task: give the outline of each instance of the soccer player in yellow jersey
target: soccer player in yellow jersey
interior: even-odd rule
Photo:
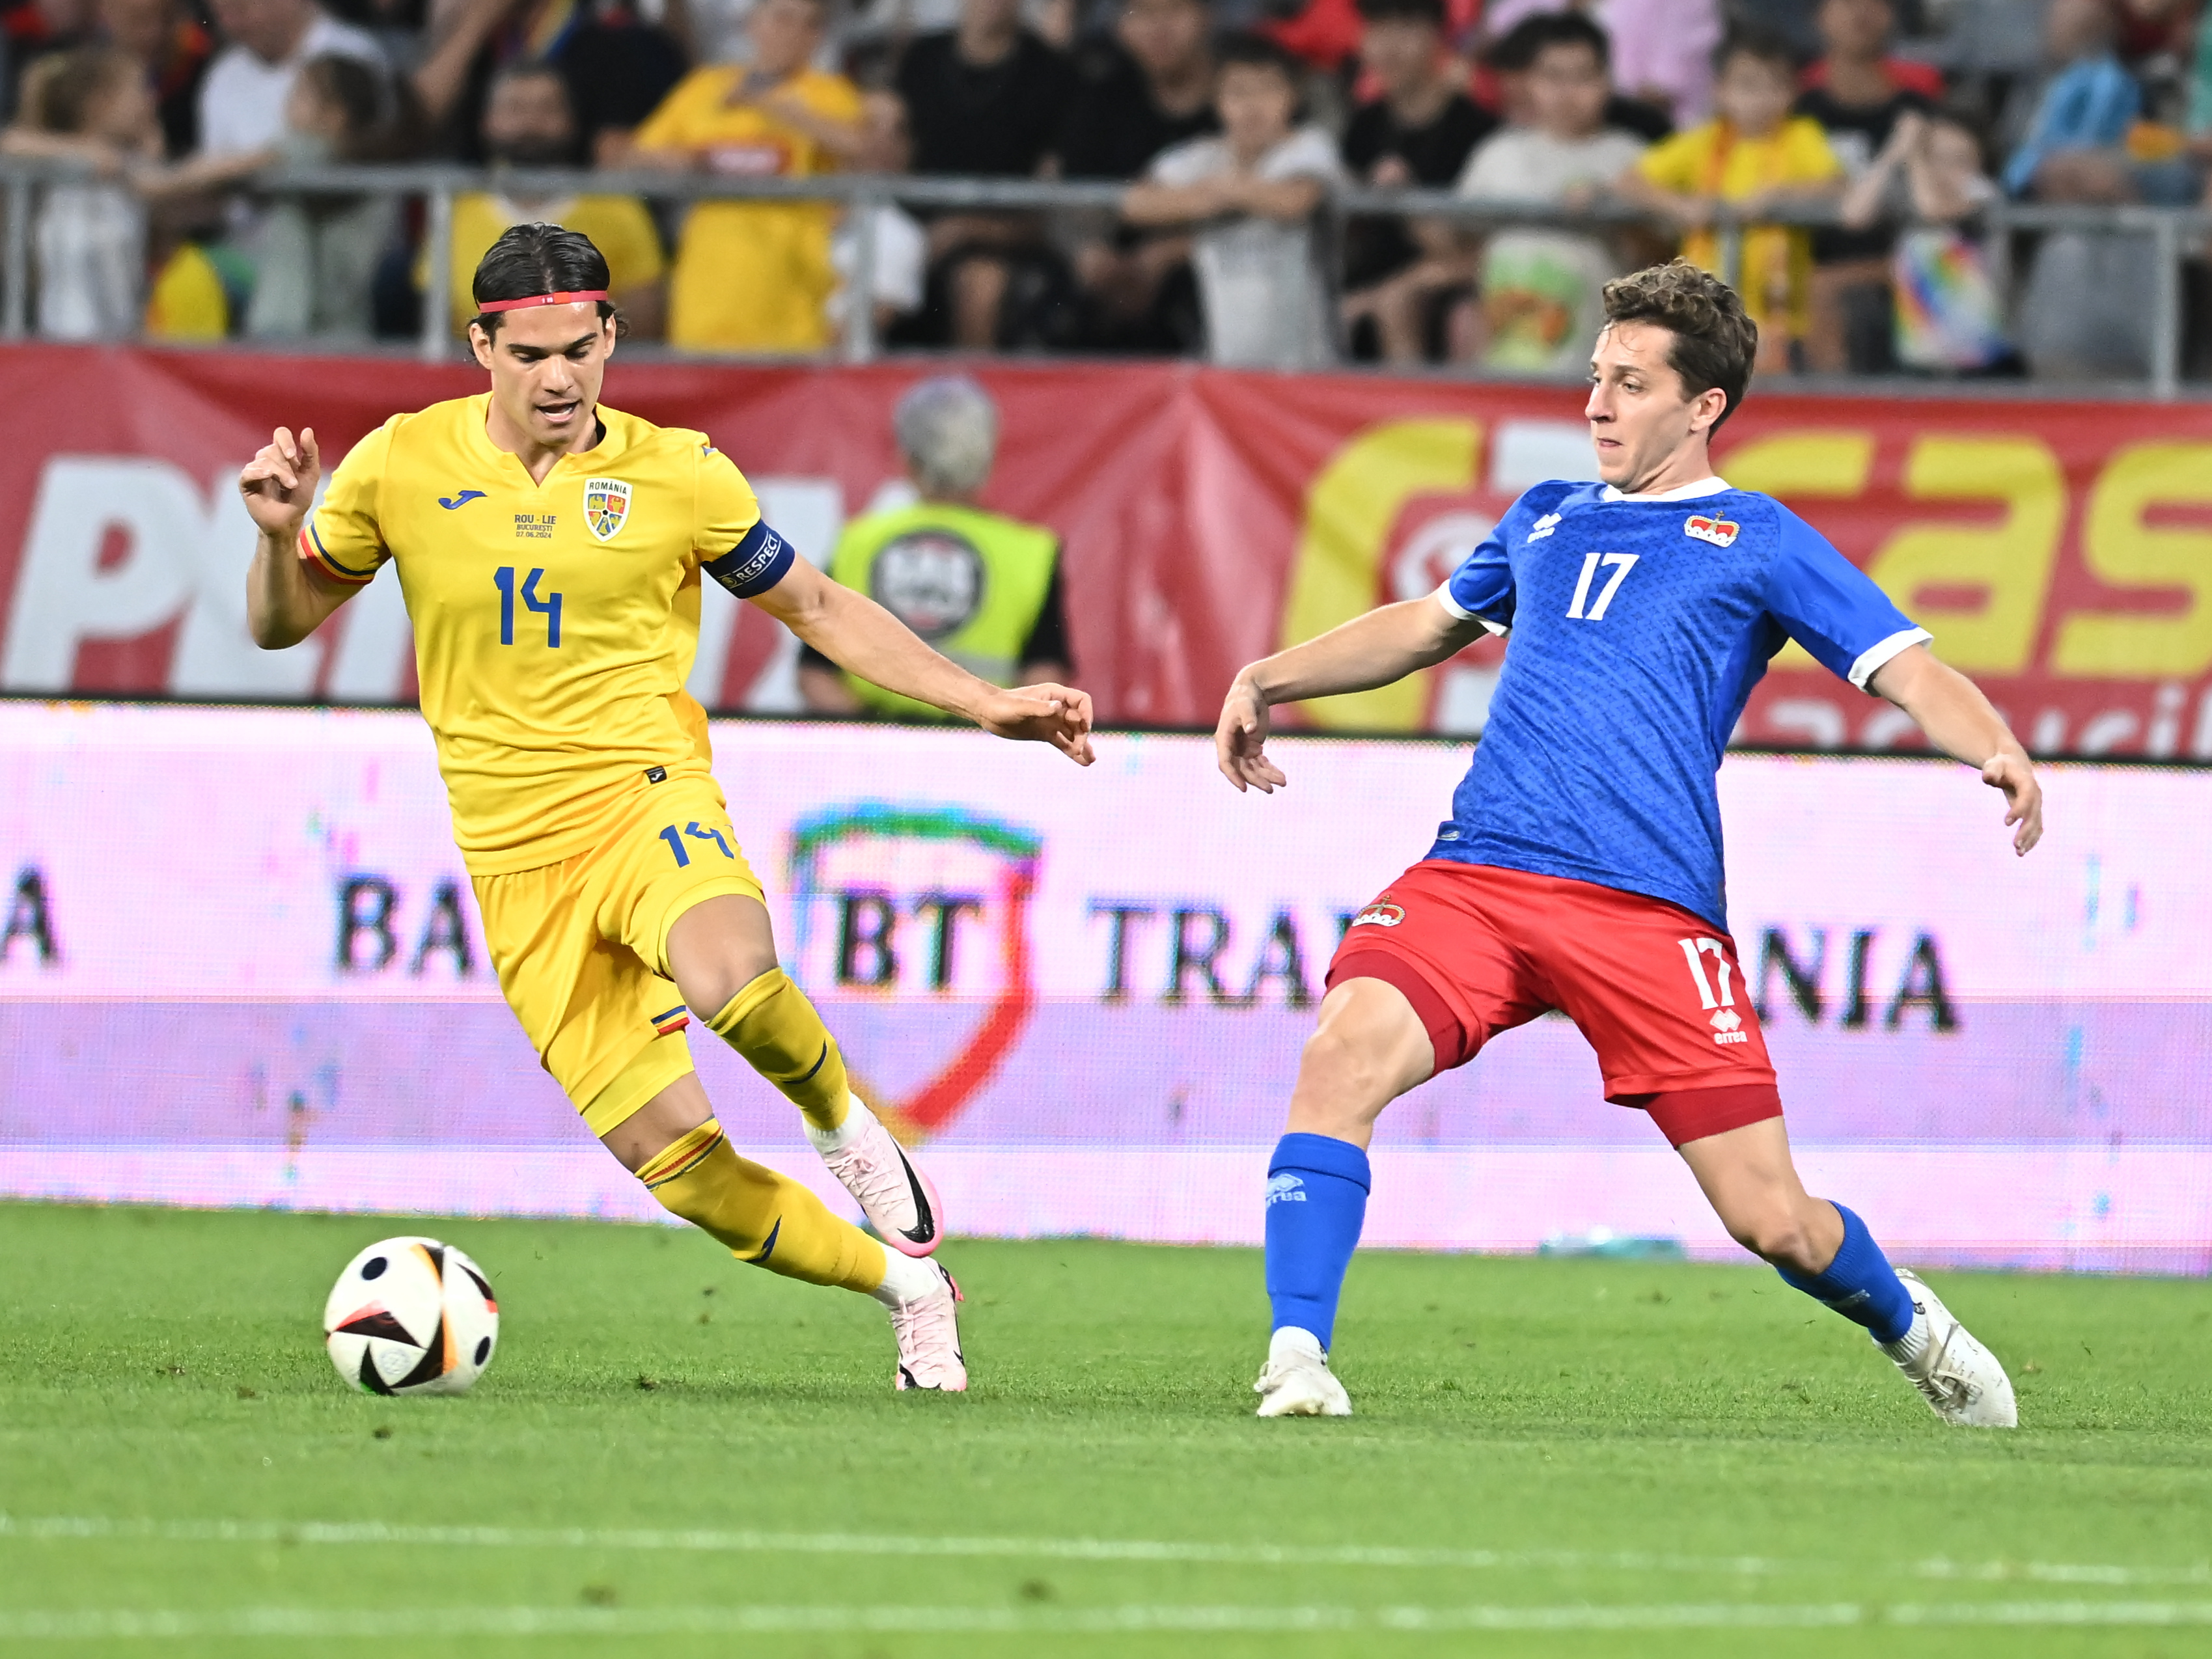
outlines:
[[[490,392],[394,417],[349,453],[310,516],[321,463],[313,431],[278,429],[240,480],[260,537],[247,587],[253,637],[272,650],[304,640],[387,562],[394,564],[415,629],[421,696],[502,990],[544,1062],[602,1141],[667,1206],[750,1261],[790,1277],[872,1293],[890,1310],[899,1352],[897,1388],[964,1389],[951,1277],[929,1257],[943,1232],[935,1193],[850,1089],[836,1042],[778,962],[767,913],[711,772],[705,713],[683,690],[696,647],[702,576],[758,605],[832,659],[1005,737],[1050,742],[1080,764],[1091,763],[1089,697],[1056,684],[1002,691],[939,655],[872,600],[830,581],[767,526],[740,471],[700,433],[659,427],[599,404],[602,380],[621,330],[603,257],[580,234],[534,223],[508,229],[476,270],[471,342]],[[884,1242],[836,1218],[799,1182],[736,1155],[714,1117],[681,1035],[688,1006],[799,1108],[812,1141]]]

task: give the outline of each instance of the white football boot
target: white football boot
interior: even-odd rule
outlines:
[[[1966,1329],[1915,1273],[1899,1268],[1896,1273],[1912,1299],[1916,1313],[1912,1329],[1896,1343],[1878,1344],[1946,1423],[1961,1426],[2015,1427],[2018,1420],[2015,1397],[2008,1376],[1996,1358]]]
[[[1279,1328],[1272,1336],[1267,1361],[1253,1389],[1262,1397],[1255,1414],[1262,1418],[1292,1416],[1351,1416],[1353,1411],[1346,1389],[1328,1369],[1327,1356],[1314,1334],[1297,1328]]]
[[[940,1262],[903,1263],[893,1256],[884,1287],[877,1296],[886,1305],[896,1341],[898,1361],[894,1380],[896,1390],[965,1391],[969,1382],[957,1328],[957,1304],[963,1299],[957,1282]]]
[[[927,1257],[936,1249],[943,1236],[941,1208],[934,1186],[908,1159],[903,1148],[857,1096],[851,1097],[847,1121],[836,1130],[823,1131],[807,1125],[807,1134],[828,1167],[859,1204],[867,1221],[885,1244],[908,1257]]]

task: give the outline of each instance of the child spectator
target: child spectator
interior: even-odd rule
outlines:
[[[1716,118],[1656,146],[1616,182],[1621,194],[1674,220],[1686,230],[1682,256],[1732,281],[1759,333],[1758,368],[1769,372],[1794,367],[1809,325],[1810,239],[1803,229],[1750,223],[1741,233],[1739,271],[1721,270],[1722,241],[1713,227],[1724,208],[1747,221],[1775,208],[1830,202],[1840,192],[1842,168],[1816,121],[1790,113],[1797,89],[1797,66],[1787,45],[1771,37],[1741,33],[1729,37],[1716,57]]]
[[[1362,68],[1381,88],[1382,96],[1358,107],[1344,132],[1340,154],[1352,176],[1377,188],[1448,187],[1460,176],[1476,145],[1495,131],[1497,121],[1464,94],[1464,66],[1446,56],[1444,0],[1360,0]],[[1455,240],[1449,226],[1389,218],[1356,219],[1347,228],[1345,317],[1352,326],[1354,355],[1402,362],[1420,362],[1442,289],[1432,284],[1391,284],[1418,264],[1451,258]]]
[[[1645,148],[1641,137],[1604,125],[1610,90],[1607,36],[1588,19],[1571,12],[1530,20],[1521,27],[1539,31],[1522,87],[1530,125],[1502,131],[1478,149],[1456,185],[1462,197],[1505,201],[1554,201],[1577,211],[1636,164]],[[1580,371],[1602,321],[1602,285],[1626,269],[1613,249],[1599,237],[1543,228],[1516,228],[1492,234],[1481,248],[1479,269],[1479,319],[1471,354],[1491,369],[1539,373]]]
[[[825,27],[827,0],[759,0],[747,17],[751,63],[702,67],[692,72],[636,132],[637,159],[641,164],[745,176],[811,177],[835,170],[857,157],[861,147],[861,94],[849,80],[811,67]],[[701,202],[690,209],[678,241],[671,290],[668,337],[674,345],[705,349],[812,352],[830,338],[825,304],[836,283],[830,245],[837,210],[829,202]]]
[[[162,139],[153,95],[136,58],[110,46],[85,46],[42,58],[25,78],[21,121],[0,137],[0,153],[76,161],[88,166],[91,177],[46,188],[33,228],[40,332],[60,340],[128,337],[147,321],[148,204],[228,183],[276,160],[272,150],[168,167],[161,161]],[[167,326],[155,331],[168,337],[221,337],[228,328],[228,307],[204,255],[187,248],[173,263],[184,280],[173,283],[166,267],[162,284],[171,290]],[[174,295],[189,288],[199,302],[180,312]]]
[[[1893,357],[1904,368],[1929,372],[1982,374],[2016,368],[2017,359],[2003,334],[2001,298],[1989,272],[1982,241],[1972,230],[1972,220],[1997,196],[1996,185],[1984,173],[1979,139],[1957,117],[1940,112],[1927,115],[1908,111],[1898,119],[1883,149],[1848,187],[1839,210],[1845,226],[1863,227],[1887,218],[1908,220],[1911,227],[1897,236],[1892,260],[1895,293]]]
[[[253,239],[255,275],[244,331],[256,338],[363,338],[371,331],[370,289],[379,257],[397,230],[392,203],[374,197],[279,198],[262,218]],[[281,160],[295,166],[375,160],[382,128],[383,77],[356,58],[331,55],[312,58],[301,68],[285,102],[285,131],[276,147]]]
[[[37,327],[47,337],[69,340],[124,338],[138,329],[144,301],[147,220],[143,201],[118,178],[131,160],[149,160],[157,137],[151,97],[131,58],[112,48],[82,47],[37,59],[23,80],[20,126],[8,133],[8,152],[88,160],[106,178],[52,185],[45,191],[33,232],[38,274]]]
[[[1942,89],[1941,76],[1927,65],[1905,63],[1886,56],[1895,20],[1890,0],[1820,0],[1814,19],[1826,53],[1805,76],[1808,88],[1797,100],[1797,113],[1819,122],[1849,179],[1861,177],[1888,144],[1903,116],[1930,113]],[[1810,332],[1805,344],[1808,367],[1819,372],[1881,373],[1891,366],[1890,256],[1896,239],[1877,219],[1856,228],[1821,227],[1814,229]]]
[[[635,197],[573,191],[552,198],[526,198],[503,191],[464,193],[454,199],[447,289],[448,312],[453,333],[463,336],[477,311],[471,289],[475,270],[483,255],[508,228],[530,222],[557,224],[588,236],[608,261],[611,297],[623,310],[633,334],[651,339],[663,333],[665,318],[665,263],[658,231],[644,205]],[[550,64],[521,63],[495,75],[487,96],[481,139],[494,171],[574,167],[580,159],[580,138],[563,75]]]
[[[1298,64],[1284,49],[1259,36],[1234,39],[1222,48],[1216,105],[1224,133],[1175,147],[1157,159],[1147,179],[1125,198],[1124,214],[1136,225],[1193,225],[1196,268],[1212,360],[1218,363],[1293,368],[1316,367],[1334,360],[1333,334],[1311,219],[1328,191],[1343,179],[1333,143],[1317,126],[1299,126]]]
[[[1607,41],[1609,76],[1618,69],[1611,37],[1585,8],[1548,5],[1520,18],[1483,52],[1483,66],[1494,79],[1496,103],[1508,125],[1534,125],[1524,87],[1536,52],[1553,38],[1555,24],[1564,16],[1591,23]],[[1622,94],[1615,79],[1605,106],[1604,126],[1635,134],[1650,144],[1673,135],[1675,125],[1661,106]]]

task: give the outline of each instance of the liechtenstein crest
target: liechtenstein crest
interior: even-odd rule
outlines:
[[[1731,545],[1740,532],[1740,525],[1727,519],[1693,514],[1686,520],[1684,532],[1688,537],[1706,541],[1717,546],[1725,548]]]
[[[605,543],[617,534],[626,520],[632,499],[632,488],[629,483],[617,480],[595,478],[587,480],[584,488],[584,512],[586,526],[595,538]]]

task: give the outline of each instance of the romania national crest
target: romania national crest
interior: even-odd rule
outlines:
[[[1717,546],[1724,548],[1731,545],[1739,534],[1740,526],[1733,520],[1694,514],[1686,519],[1684,528],[1686,536],[1705,540]]]
[[[594,478],[586,481],[584,489],[584,509],[586,526],[592,536],[602,542],[611,540],[625,522],[633,495],[630,484],[622,481]]]

